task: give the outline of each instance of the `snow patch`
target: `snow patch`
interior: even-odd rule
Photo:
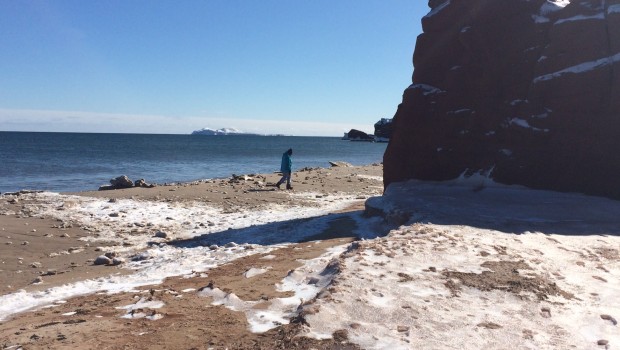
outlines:
[[[534,84],[541,82],[546,81],[563,76],[567,74],[577,74],[592,71],[596,69],[610,65],[616,62],[620,62],[620,53],[611,56],[602,58],[597,60],[586,62],[570,67],[564,69],[556,72],[536,77],[533,81]]]
[[[432,94],[442,93],[446,92],[436,87],[426,84],[412,84],[407,88],[410,89],[420,89],[424,91],[422,94],[426,96]]]
[[[394,230],[386,237],[360,242],[358,248],[341,256],[340,271],[328,293],[303,308],[318,311],[305,314],[310,336],[321,339],[330,338],[335,330],[346,330],[350,341],[365,349],[394,349],[443,348],[484,349],[593,348],[599,339],[605,339],[612,343],[620,343],[617,326],[600,315],[620,315],[620,305],[616,302],[620,291],[620,267],[618,260],[620,238],[616,223],[620,202],[581,195],[532,190],[517,186],[494,185],[475,192],[467,184],[471,179],[433,183],[414,181],[391,184],[381,202],[385,211],[396,207],[423,215],[417,222]],[[475,274],[494,273],[483,264],[502,262],[509,264],[520,262],[527,264],[513,271],[516,277],[533,278],[555,286],[568,294],[547,293],[542,299],[529,290],[514,290],[499,284],[490,289],[460,286],[456,294],[449,287],[463,283],[447,273]],[[541,231],[522,231],[522,227],[530,227]]]
[[[244,273],[244,277],[247,278],[251,278],[265,273],[271,269],[273,267],[267,267],[265,268],[251,268]]]
[[[605,18],[603,13],[598,13],[600,14],[590,16],[580,15],[575,16],[573,17],[562,19],[559,20],[554,23],[556,25],[568,22],[578,21],[595,19],[593,20],[604,20],[604,17]]]
[[[289,323],[289,319],[298,313],[300,305],[316,297],[318,293],[331,283],[336,271],[329,269],[329,265],[334,259],[345,251],[347,245],[329,248],[326,253],[315,259],[303,261],[304,265],[294,270],[275,287],[279,292],[295,292],[292,297],[270,299],[268,307],[257,309],[253,307],[262,301],[244,301],[234,294],[225,292],[217,288],[208,287],[199,292],[198,296],[209,297],[213,299],[212,305],[223,305],[232,310],[246,313],[251,332],[260,333],[265,332],[280,325]]]
[[[423,17],[428,18],[432,17],[437,14],[451,4],[451,0],[448,0],[431,10],[428,14]]]

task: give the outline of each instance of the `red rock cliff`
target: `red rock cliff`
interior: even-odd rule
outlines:
[[[499,183],[526,185],[535,188],[578,192],[620,198],[620,0],[564,0],[555,2],[540,0],[430,0],[431,11],[422,19],[423,33],[418,37],[413,58],[414,68],[413,83],[404,93],[394,119],[394,131],[384,157],[384,185],[409,179],[446,180],[482,171]]]

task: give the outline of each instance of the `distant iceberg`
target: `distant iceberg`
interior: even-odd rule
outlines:
[[[194,135],[257,135],[252,133],[247,133],[234,128],[223,128],[215,130],[210,128],[204,128],[202,129],[193,131],[191,134]]]

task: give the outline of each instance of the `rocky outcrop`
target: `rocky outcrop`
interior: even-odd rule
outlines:
[[[353,141],[370,141],[370,142],[374,141],[374,137],[362,131],[354,129],[352,129],[347,133],[345,134],[345,138],[344,136],[343,139]]]
[[[391,137],[393,130],[393,119],[389,118],[381,118],[378,122],[374,124],[374,132],[375,140],[380,142],[383,141],[388,141]]]
[[[394,132],[384,157],[384,185],[409,179],[446,180],[479,172],[486,173],[497,182],[523,185],[535,188],[578,192],[620,198],[620,186],[617,179],[620,172],[620,81],[620,0],[499,0],[430,0],[431,11],[422,19],[423,33],[418,37],[413,58],[414,67],[413,84],[403,93],[403,100],[394,117]]]
[[[123,189],[135,187],[152,188],[157,185],[148,183],[143,179],[138,179],[135,183],[131,180],[125,175],[121,176],[117,177],[110,180],[110,185],[103,185],[99,187],[99,191],[108,190]]]

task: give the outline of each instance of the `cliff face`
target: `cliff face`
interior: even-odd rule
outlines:
[[[561,191],[573,191],[620,198],[620,0],[560,0],[556,2],[540,0],[430,0],[431,11],[422,19],[423,33],[418,37],[413,58],[414,67],[413,84],[403,93],[403,100],[394,117],[394,132],[384,157],[384,185],[409,179],[446,180],[482,171],[498,182]]]

